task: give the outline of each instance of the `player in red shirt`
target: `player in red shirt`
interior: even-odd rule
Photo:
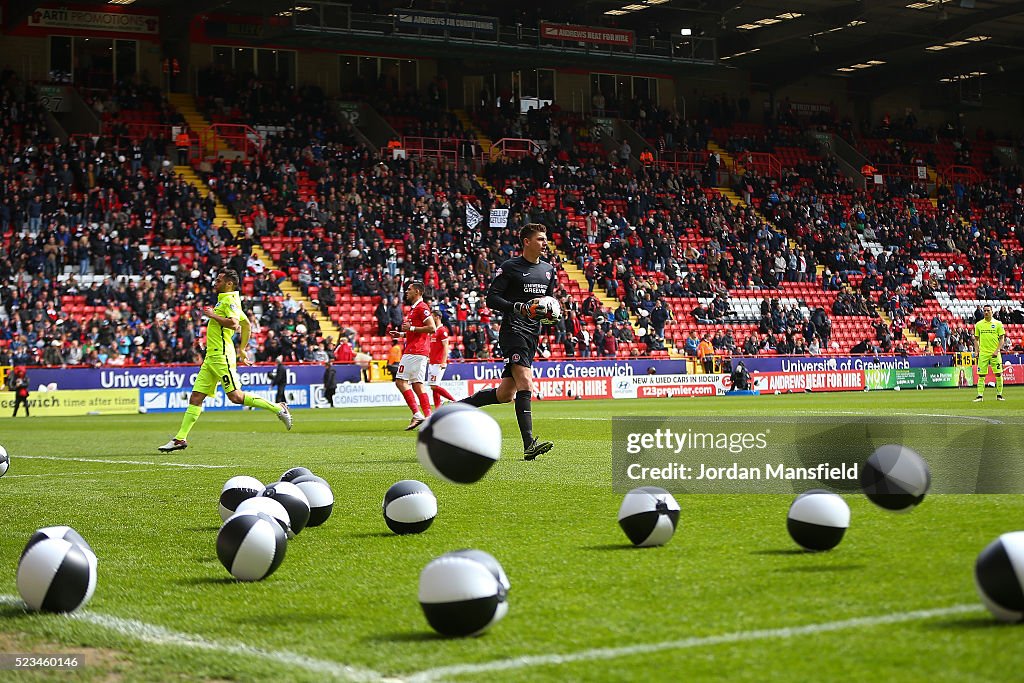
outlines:
[[[441,384],[448,361],[449,351],[449,333],[446,327],[442,324],[440,312],[436,307],[432,312],[432,316],[435,323],[435,330],[431,336],[429,361],[427,377],[427,383],[432,389],[435,410],[440,407],[442,397],[453,402],[454,398]]]
[[[419,426],[431,412],[429,399],[423,387],[426,376],[430,346],[430,338],[435,329],[435,323],[428,306],[423,300],[424,284],[419,281],[412,281],[405,292],[405,301],[412,307],[401,327],[401,331],[389,331],[391,338],[405,338],[406,342],[404,350],[395,379],[396,386],[401,392],[413,414],[410,424],[406,427],[406,431],[412,430]]]

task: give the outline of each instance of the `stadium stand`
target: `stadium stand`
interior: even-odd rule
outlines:
[[[16,134],[4,152],[20,183],[6,188],[1,215],[4,245],[0,346],[16,362],[140,363],[195,360],[200,321],[194,306],[208,291],[201,274],[228,264],[242,271],[245,300],[263,317],[253,350],[255,359],[315,360],[333,354],[340,339],[324,338],[320,322],[330,320],[352,348],[383,359],[391,345],[384,333],[397,321],[378,322],[381,300],[394,301],[405,278],[424,278],[454,336],[455,353],[468,359],[493,356],[497,321],[483,304],[483,289],[496,263],[514,253],[516,228],[535,219],[550,226],[556,250],[560,291],[569,315],[545,338],[542,352],[551,357],[696,355],[701,338],[723,353],[912,353],[966,344],[963,332],[983,299],[996,302],[1019,337],[1021,216],[1020,171],[996,164],[991,137],[968,144],[963,135],[931,138],[908,123],[884,137],[859,137],[857,145],[875,165],[925,163],[934,168],[968,166],[973,172],[935,177],[936,197],[914,179],[890,175],[884,185],[858,190],[832,159],[807,146],[784,106],[777,119],[753,124],[742,102],[703,98],[691,120],[641,99],[613,103],[642,139],[660,154],[694,154],[686,164],[638,163],[639,150],[596,141],[588,118],[550,105],[523,115],[482,102],[470,112],[445,109],[444,81],[434,80],[422,93],[384,89],[367,100],[405,138],[454,140],[461,152],[458,160],[414,153],[407,159],[381,158],[333,108],[321,90],[211,69],[200,74],[195,112],[178,96],[176,112],[158,91],[126,84],[88,96],[106,123],[103,136],[60,143],[43,138],[40,115],[13,74],[4,74],[5,123]],[[194,178],[169,167],[169,127],[198,116],[248,125],[261,132],[260,154],[193,158]],[[486,215],[494,206],[510,208],[506,229],[466,228],[467,205]],[[534,140],[525,154],[478,153],[499,136]],[[846,135],[852,126],[823,119],[820,125]],[[224,224],[220,206],[239,220],[241,233]],[[778,165],[758,164],[754,155],[770,155]],[[956,293],[966,285],[976,290],[970,299]]]
[[[201,357],[195,343],[201,336],[200,306],[209,305],[210,283],[200,274],[231,264],[246,244],[236,244],[235,236],[211,220],[211,197],[203,197],[168,166],[167,150],[155,144],[146,147],[140,164],[125,156],[119,136],[56,142],[48,138],[30,91],[10,72],[3,75],[4,129],[14,133],[4,151],[4,166],[14,172],[4,186],[0,224],[5,249],[0,262],[0,364],[99,365],[193,362]],[[245,299],[261,322],[252,342],[256,356],[278,350],[288,359],[313,360],[324,355],[316,320],[292,307],[268,277],[268,285]]]

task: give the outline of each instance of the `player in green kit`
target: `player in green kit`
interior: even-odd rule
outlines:
[[[209,319],[206,335],[206,351],[204,361],[197,376],[181,426],[175,437],[157,449],[163,452],[182,450],[188,447],[187,436],[202,412],[202,404],[207,397],[214,395],[218,384],[222,385],[229,400],[233,403],[266,410],[276,414],[289,431],[294,421],[285,403],[274,404],[260,397],[242,392],[236,366],[236,351],[233,338],[236,331],[241,331],[240,348],[244,350],[251,334],[248,318],[243,314],[239,292],[239,275],[233,270],[227,269],[220,273],[215,282],[215,289],[218,295],[216,307],[204,309],[204,313]],[[251,364],[242,352],[243,364]]]
[[[1000,401],[1004,400],[1001,352],[1004,346],[1005,332],[1003,323],[993,318],[993,309],[991,305],[985,305],[983,309],[984,313],[984,318],[975,324],[975,338],[974,351],[977,356],[978,386],[978,394],[974,402],[983,401],[986,378],[990,365],[996,378],[997,397]]]

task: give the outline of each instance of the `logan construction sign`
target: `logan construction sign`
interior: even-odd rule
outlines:
[[[582,42],[594,45],[611,45],[625,47],[633,47],[635,40],[633,31],[618,29],[572,25],[555,24],[541,21],[540,25],[541,37],[545,40]]]

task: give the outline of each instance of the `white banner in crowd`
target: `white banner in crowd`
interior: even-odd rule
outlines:
[[[490,213],[489,226],[492,227],[506,227],[510,210],[506,208],[504,209],[491,209]]]
[[[482,214],[471,204],[466,204],[466,224],[468,228],[473,229],[483,220]]]

